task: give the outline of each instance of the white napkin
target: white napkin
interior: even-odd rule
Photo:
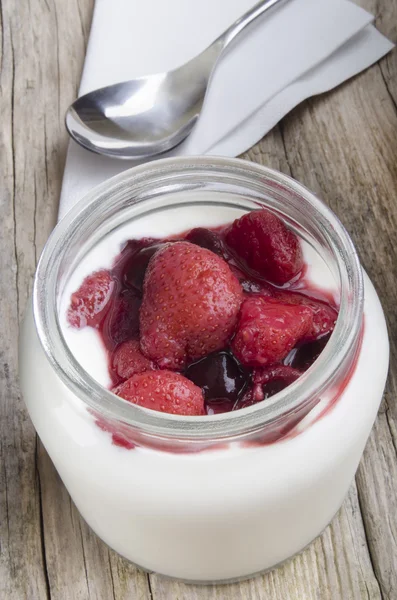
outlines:
[[[394,46],[372,26],[373,16],[347,0],[287,0],[284,4],[265,15],[243,33],[226,54],[216,69],[200,119],[189,138],[175,149],[161,156],[205,154],[235,156],[245,151],[265,135],[280,119],[305,98],[329,90],[377,61]],[[90,37],[80,89],[80,95],[96,88],[146,74],[167,70],[185,62],[201,51],[237,18],[255,4],[256,0],[154,0],[96,0]],[[92,154],[71,142],[68,151],[61,196],[59,216],[63,216],[67,210],[95,185],[137,163],[130,161],[119,161]]]

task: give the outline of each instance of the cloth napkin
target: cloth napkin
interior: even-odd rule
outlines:
[[[214,74],[201,116],[191,135],[181,145],[161,156],[209,154],[215,155],[236,156],[249,148],[265,135],[281,118],[304,99],[331,89],[377,61],[394,46],[372,26],[373,16],[348,0],[286,0],[282,4],[262,17],[238,37],[219,63]],[[84,94],[96,88],[144,75],[174,68],[198,54],[240,16],[255,4],[257,0],[103,0],[96,0],[91,31],[79,94]],[[71,141],[69,146],[61,195],[59,214],[60,219],[88,190],[106,179],[138,163],[134,161],[120,161],[89,153]]]

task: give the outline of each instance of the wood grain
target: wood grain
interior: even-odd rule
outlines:
[[[187,586],[156,575],[146,575],[111,551],[92,533],[77,512],[46,453],[36,437],[17,387],[17,334],[39,253],[55,221],[67,143],[62,114],[76,95],[82,67],[94,0],[28,0],[24,2],[2,0],[0,7],[1,28],[0,131],[0,167],[2,184],[0,194],[0,296],[3,302],[0,323],[0,598],[11,600],[32,599],[171,600],[257,600],[395,600],[397,596],[397,318],[395,307],[397,290],[397,51],[391,53],[377,65],[330,93],[310,100],[298,107],[244,157],[293,175],[319,194],[341,218],[354,239],[364,264],[379,291],[388,320],[391,342],[391,365],[389,381],[382,407],[349,495],[334,521],[310,547],[278,569],[247,582],[225,586]],[[378,28],[396,42],[397,38],[397,0],[360,0],[360,4],[375,14]]]

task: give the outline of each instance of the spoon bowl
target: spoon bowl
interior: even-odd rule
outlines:
[[[240,32],[266,11],[285,0],[262,0],[239,19],[201,53],[183,65],[173,70],[143,77],[97,89],[78,98],[68,109],[65,120],[66,127],[71,137],[83,147],[96,153],[122,159],[142,159],[166,152],[180,143],[190,134],[200,115],[212,73],[219,57]]]

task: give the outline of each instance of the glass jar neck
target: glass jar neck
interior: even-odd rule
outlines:
[[[359,340],[363,311],[363,282],[358,257],[348,234],[333,213],[309,191],[291,178],[270,169],[241,160],[209,157],[167,159],[134,168],[104,183],[79,202],[63,219],[54,230],[42,254],[35,277],[33,297],[34,315],[39,338],[49,361],[60,378],[89,409],[103,418],[123,423],[133,428],[139,435],[165,439],[200,441],[224,439],[252,435],[266,428],[275,431],[303,417],[323,395],[333,390],[352,364]],[[197,196],[194,202],[205,210],[216,205],[227,205],[245,211],[266,207],[278,214],[301,238],[309,242],[332,270],[340,291],[339,316],[332,336],[314,365],[295,382],[265,402],[233,412],[205,417],[184,417],[146,410],[129,403],[105,389],[86,373],[70,351],[63,336],[59,319],[59,301],[65,282],[82,257],[105,236],[122,224],[159,211],[186,205],[192,192]]]

